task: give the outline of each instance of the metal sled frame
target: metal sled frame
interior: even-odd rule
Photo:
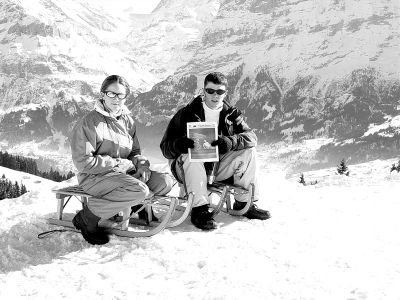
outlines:
[[[254,193],[255,187],[253,183],[251,183],[249,189],[233,184],[228,183],[224,182],[220,182],[216,181],[211,184],[207,184],[207,189],[210,195],[213,193],[218,194],[220,198],[217,205],[211,205],[212,209],[213,216],[217,215],[221,211],[229,214],[235,216],[241,216],[247,213],[249,209],[254,201]],[[240,210],[236,210],[232,209],[231,202],[231,196],[242,195],[247,193],[248,197],[245,206]],[[189,195],[186,184],[183,166],[183,161],[181,157],[177,162],[177,165],[180,169],[182,176],[182,184],[185,191],[185,195]]]
[[[142,204],[147,211],[148,219],[145,224],[140,224],[150,229],[143,231],[139,231],[132,226],[128,226],[128,230],[114,229],[116,228],[109,229],[110,232],[118,236],[134,238],[137,237],[148,237],[157,234],[167,227],[177,226],[184,221],[189,213],[193,199],[193,195],[189,195],[187,202],[187,207],[182,216],[175,220],[171,221],[178,199],[174,197],[160,196],[156,196],[150,199],[146,199],[145,203]],[[67,227],[74,228],[71,220],[65,220],[63,212],[65,207],[73,196],[77,198],[83,205],[87,205],[90,200],[91,195],[85,193],[78,185],[59,189],[52,190],[56,195],[58,201],[57,206],[57,218],[50,218],[46,221],[50,224]],[[151,208],[161,205],[165,208],[166,203],[164,202],[167,198],[169,207],[162,220],[159,224],[151,220],[152,217]],[[130,225],[135,223],[130,220]],[[157,204],[158,201],[161,204]],[[153,226],[153,223],[157,225]]]
[[[249,190],[242,187],[238,186],[234,184],[229,184],[222,182],[215,182],[212,184],[208,184],[207,188],[210,194],[215,193],[220,196],[220,200],[217,205],[212,205],[213,209],[213,215],[217,214],[221,211],[229,214],[235,216],[241,216],[247,213],[249,209],[254,201],[254,184],[250,184]],[[231,195],[242,195],[247,193],[248,198],[244,207],[240,210],[236,210],[232,209],[231,202]]]

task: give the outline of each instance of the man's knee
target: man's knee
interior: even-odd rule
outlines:
[[[256,148],[254,147],[250,147],[252,148],[247,148],[243,150],[245,153],[251,156],[255,156],[256,154]]]
[[[251,147],[253,148],[248,148],[240,150],[236,157],[241,160],[247,162],[251,161],[255,159],[257,154],[256,149],[255,147]]]

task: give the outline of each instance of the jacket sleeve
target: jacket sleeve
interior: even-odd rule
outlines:
[[[108,155],[96,155],[95,153],[97,136],[94,124],[84,118],[76,124],[76,125],[73,131],[71,142],[72,159],[75,166],[80,173],[93,174],[100,174],[111,170],[118,164],[116,160]]]
[[[131,160],[136,170],[140,167],[143,166],[149,167],[150,166],[150,162],[148,160],[145,156],[141,155],[141,149],[136,130],[136,124],[132,121],[131,129],[129,132],[133,140],[132,148],[130,154],[128,155],[128,159]]]
[[[232,122],[233,130],[233,135],[229,137],[232,142],[232,150],[236,151],[257,146],[257,142],[258,140],[256,135],[254,131],[249,127],[245,121],[242,113],[236,107],[232,110],[236,113],[233,113],[226,118]],[[230,116],[234,116],[236,118],[231,118]]]
[[[175,141],[181,137],[186,136],[186,132],[181,129],[186,127],[186,122],[183,117],[183,113],[184,107],[176,113],[170,121],[165,132],[160,145],[161,151],[164,157],[168,159],[173,159],[177,158],[181,154],[175,147]]]

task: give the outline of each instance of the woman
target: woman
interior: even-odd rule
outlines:
[[[73,131],[71,146],[73,162],[78,171],[78,182],[85,192],[93,196],[88,203],[73,219],[74,226],[80,230],[85,240],[92,244],[106,244],[109,240],[108,232],[101,226],[110,218],[122,211],[125,219],[129,217],[132,206],[140,205],[145,199],[150,197],[154,194],[165,195],[171,190],[173,182],[172,177],[167,174],[160,173],[149,169],[150,162],[142,155],[136,131],[136,127],[128,109],[125,105],[125,101],[130,92],[129,85],[123,77],[116,75],[111,75],[104,80],[101,87],[100,99],[96,101],[94,109],[78,122]]]

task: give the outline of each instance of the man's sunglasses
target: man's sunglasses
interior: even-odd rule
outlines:
[[[105,95],[106,95],[110,98],[115,98],[117,96],[120,100],[121,98],[121,100],[126,98],[127,95],[123,93],[117,93],[110,91],[105,91]]]
[[[225,90],[220,89],[216,90],[215,90],[211,88],[205,88],[205,90],[208,94],[213,95],[211,94],[217,93],[218,95],[222,95],[227,91]]]

